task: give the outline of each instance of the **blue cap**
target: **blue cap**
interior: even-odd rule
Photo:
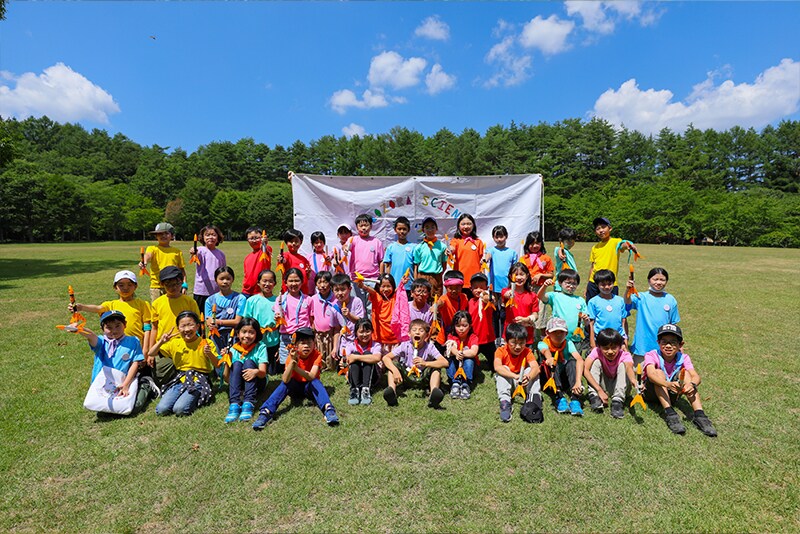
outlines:
[[[116,310],[112,310],[103,313],[100,318],[100,324],[102,327],[107,320],[115,319],[125,323],[127,322],[125,316],[121,311]]]

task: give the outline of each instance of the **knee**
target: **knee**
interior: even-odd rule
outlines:
[[[159,403],[156,407],[155,411],[157,415],[161,416],[165,416],[170,414],[171,412],[171,407],[168,406],[163,403]]]

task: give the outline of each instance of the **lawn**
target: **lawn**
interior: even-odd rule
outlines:
[[[427,409],[420,392],[412,391],[390,410],[377,394],[373,407],[347,406],[348,389],[343,377],[323,375],[343,423],[337,428],[328,428],[314,405],[284,406],[275,422],[258,434],[247,424],[225,425],[227,394],[188,418],[156,417],[152,403],[145,413],[129,418],[99,417],[81,407],[91,374],[92,356],[84,339],[55,329],[68,319],[66,288],[73,284],[79,302],[98,303],[114,296],[111,286],[114,271],[135,267],[141,242],[0,246],[0,301],[3,305],[0,369],[0,530],[7,531],[381,531],[701,531],[752,532],[799,531],[800,342],[795,330],[800,294],[800,250],[719,248],[644,245],[637,269],[641,288],[648,268],[663,265],[671,275],[667,289],[679,302],[686,345],[704,381],[700,391],[707,412],[720,433],[716,439],[704,437],[688,420],[686,436],[671,435],[657,410],[630,412],[621,421],[588,412],[582,419],[559,415],[547,402],[543,425],[528,425],[519,419],[517,404],[511,424],[500,423],[494,383],[486,377],[469,401],[444,400],[441,411]],[[246,243],[224,243],[229,262],[240,276]],[[588,271],[588,242],[574,247],[583,275]],[[89,326],[97,330],[98,318],[89,316]],[[147,299],[145,282],[137,294]]]

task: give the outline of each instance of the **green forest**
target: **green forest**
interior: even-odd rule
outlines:
[[[448,176],[542,173],[544,180],[545,238],[554,239],[560,227],[575,227],[583,239],[592,239],[591,219],[601,214],[612,219],[617,234],[644,243],[699,243],[703,241],[742,246],[800,247],[800,121],[786,121],[759,131],[737,127],[724,131],[688,129],[681,133],[665,129],[652,137],[599,120],[569,119],[554,123],[495,125],[483,133],[468,128],[459,134],[443,129],[429,137],[399,126],[386,133],[353,138],[325,136],[306,144],[298,140],[290,146],[270,146],[247,139],[209,142],[190,154],[180,148],[141,145],[120,134],[112,136],[100,129],[88,131],[78,124],[60,124],[46,118],[0,119],[0,193],[4,201],[0,213],[0,242],[86,241],[140,239],[162,219],[175,224],[180,238],[189,237],[207,222],[217,224],[231,237],[239,237],[250,224],[265,224],[273,237],[292,225],[291,192],[287,172],[364,176],[403,175]]]

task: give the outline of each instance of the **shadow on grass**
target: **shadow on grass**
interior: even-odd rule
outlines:
[[[132,262],[129,258],[112,260],[61,260],[29,258],[0,258],[0,279],[4,282],[21,279],[52,277],[64,277],[79,274],[89,274],[111,269],[116,270],[124,268],[131,268]],[[2,282],[0,289],[9,289],[10,285]]]

